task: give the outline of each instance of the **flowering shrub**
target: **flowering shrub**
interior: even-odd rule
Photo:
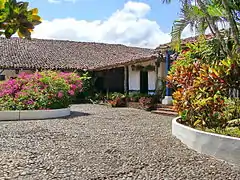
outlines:
[[[4,82],[0,84],[0,110],[29,110],[52,109],[65,108],[69,106],[75,97],[77,93],[82,91],[82,82],[80,77],[74,73],[68,73],[48,71],[44,71],[31,74],[22,73],[15,79],[11,79]]]
[[[239,88],[240,64],[238,61],[239,57],[230,59],[228,58],[212,62],[211,56],[207,56],[199,50],[195,51],[199,47],[198,43],[189,47],[188,51],[183,51],[180,55],[178,60],[176,60],[171,69],[167,78],[170,86],[176,90],[173,94],[175,108],[181,116],[184,123],[193,127],[206,128],[223,128],[229,120],[225,113],[227,106],[227,96],[229,88]],[[207,44],[199,44],[203,46]]]

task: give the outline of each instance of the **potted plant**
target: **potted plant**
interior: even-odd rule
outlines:
[[[140,97],[144,96],[143,95],[139,93],[134,93],[130,94],[128,99],[129,99],[130,102],[139,102]]]
[[[156,101],[154,97],[155,96],[144,96],[146,97],[141,97],[139,100],[140,106],[145,110],[150,111],[154,109],[155,109],[156,105]]]
[[[127,105],[127,98],[124,94],[118,93],[114,93],[110,95],[109,98],[108,103],[113,107],[126,107]]]

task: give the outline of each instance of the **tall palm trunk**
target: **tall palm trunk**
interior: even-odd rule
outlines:
[[[230,24],[230,26],[233,32],[232,34],[236,45],[239,47],[240,45],[239,36],[239,32],[235,19],[234,19],[232,11],[229,6],[229,0],[222,0],[223,7],[225,8],[227,14],[227,18]]]

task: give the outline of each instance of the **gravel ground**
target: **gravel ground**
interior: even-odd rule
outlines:
[[[22,179],[26,180],[62,179],[136,179],[142,180],[147,179],[159,179],[174,180],[179,179],[202,180],[219,179],[223,180],[230,179],[240,180],[240,169],[207,156],[199,154],[189,149],[183,145],[176,139],[171,136],[171,117],[162,116],[139,110],[127,108],[115,109],[97,105],[76,105],[71,108],[74,112],[70,118],[66,119],[37,120],[31,121],[16,121],[0,122],[0,179]]]

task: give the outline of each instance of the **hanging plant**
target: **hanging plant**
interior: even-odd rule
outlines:
[[[151,65],[146,65],[148,66],[144,67],[144,71],[155,71],[155,66]]]
[[[144,66],[140,65],[136,65],[136,70],[140,71],[144,69]]]
[[[155,66],[151,65],[148,65],[144,67],[145,66],[139,65],[132,65],[131,67],[133,72],[134,71],[155,71]]]
[[[136,70],[136,66],[134,65],[131,66],[132,71],[135,71]]]

